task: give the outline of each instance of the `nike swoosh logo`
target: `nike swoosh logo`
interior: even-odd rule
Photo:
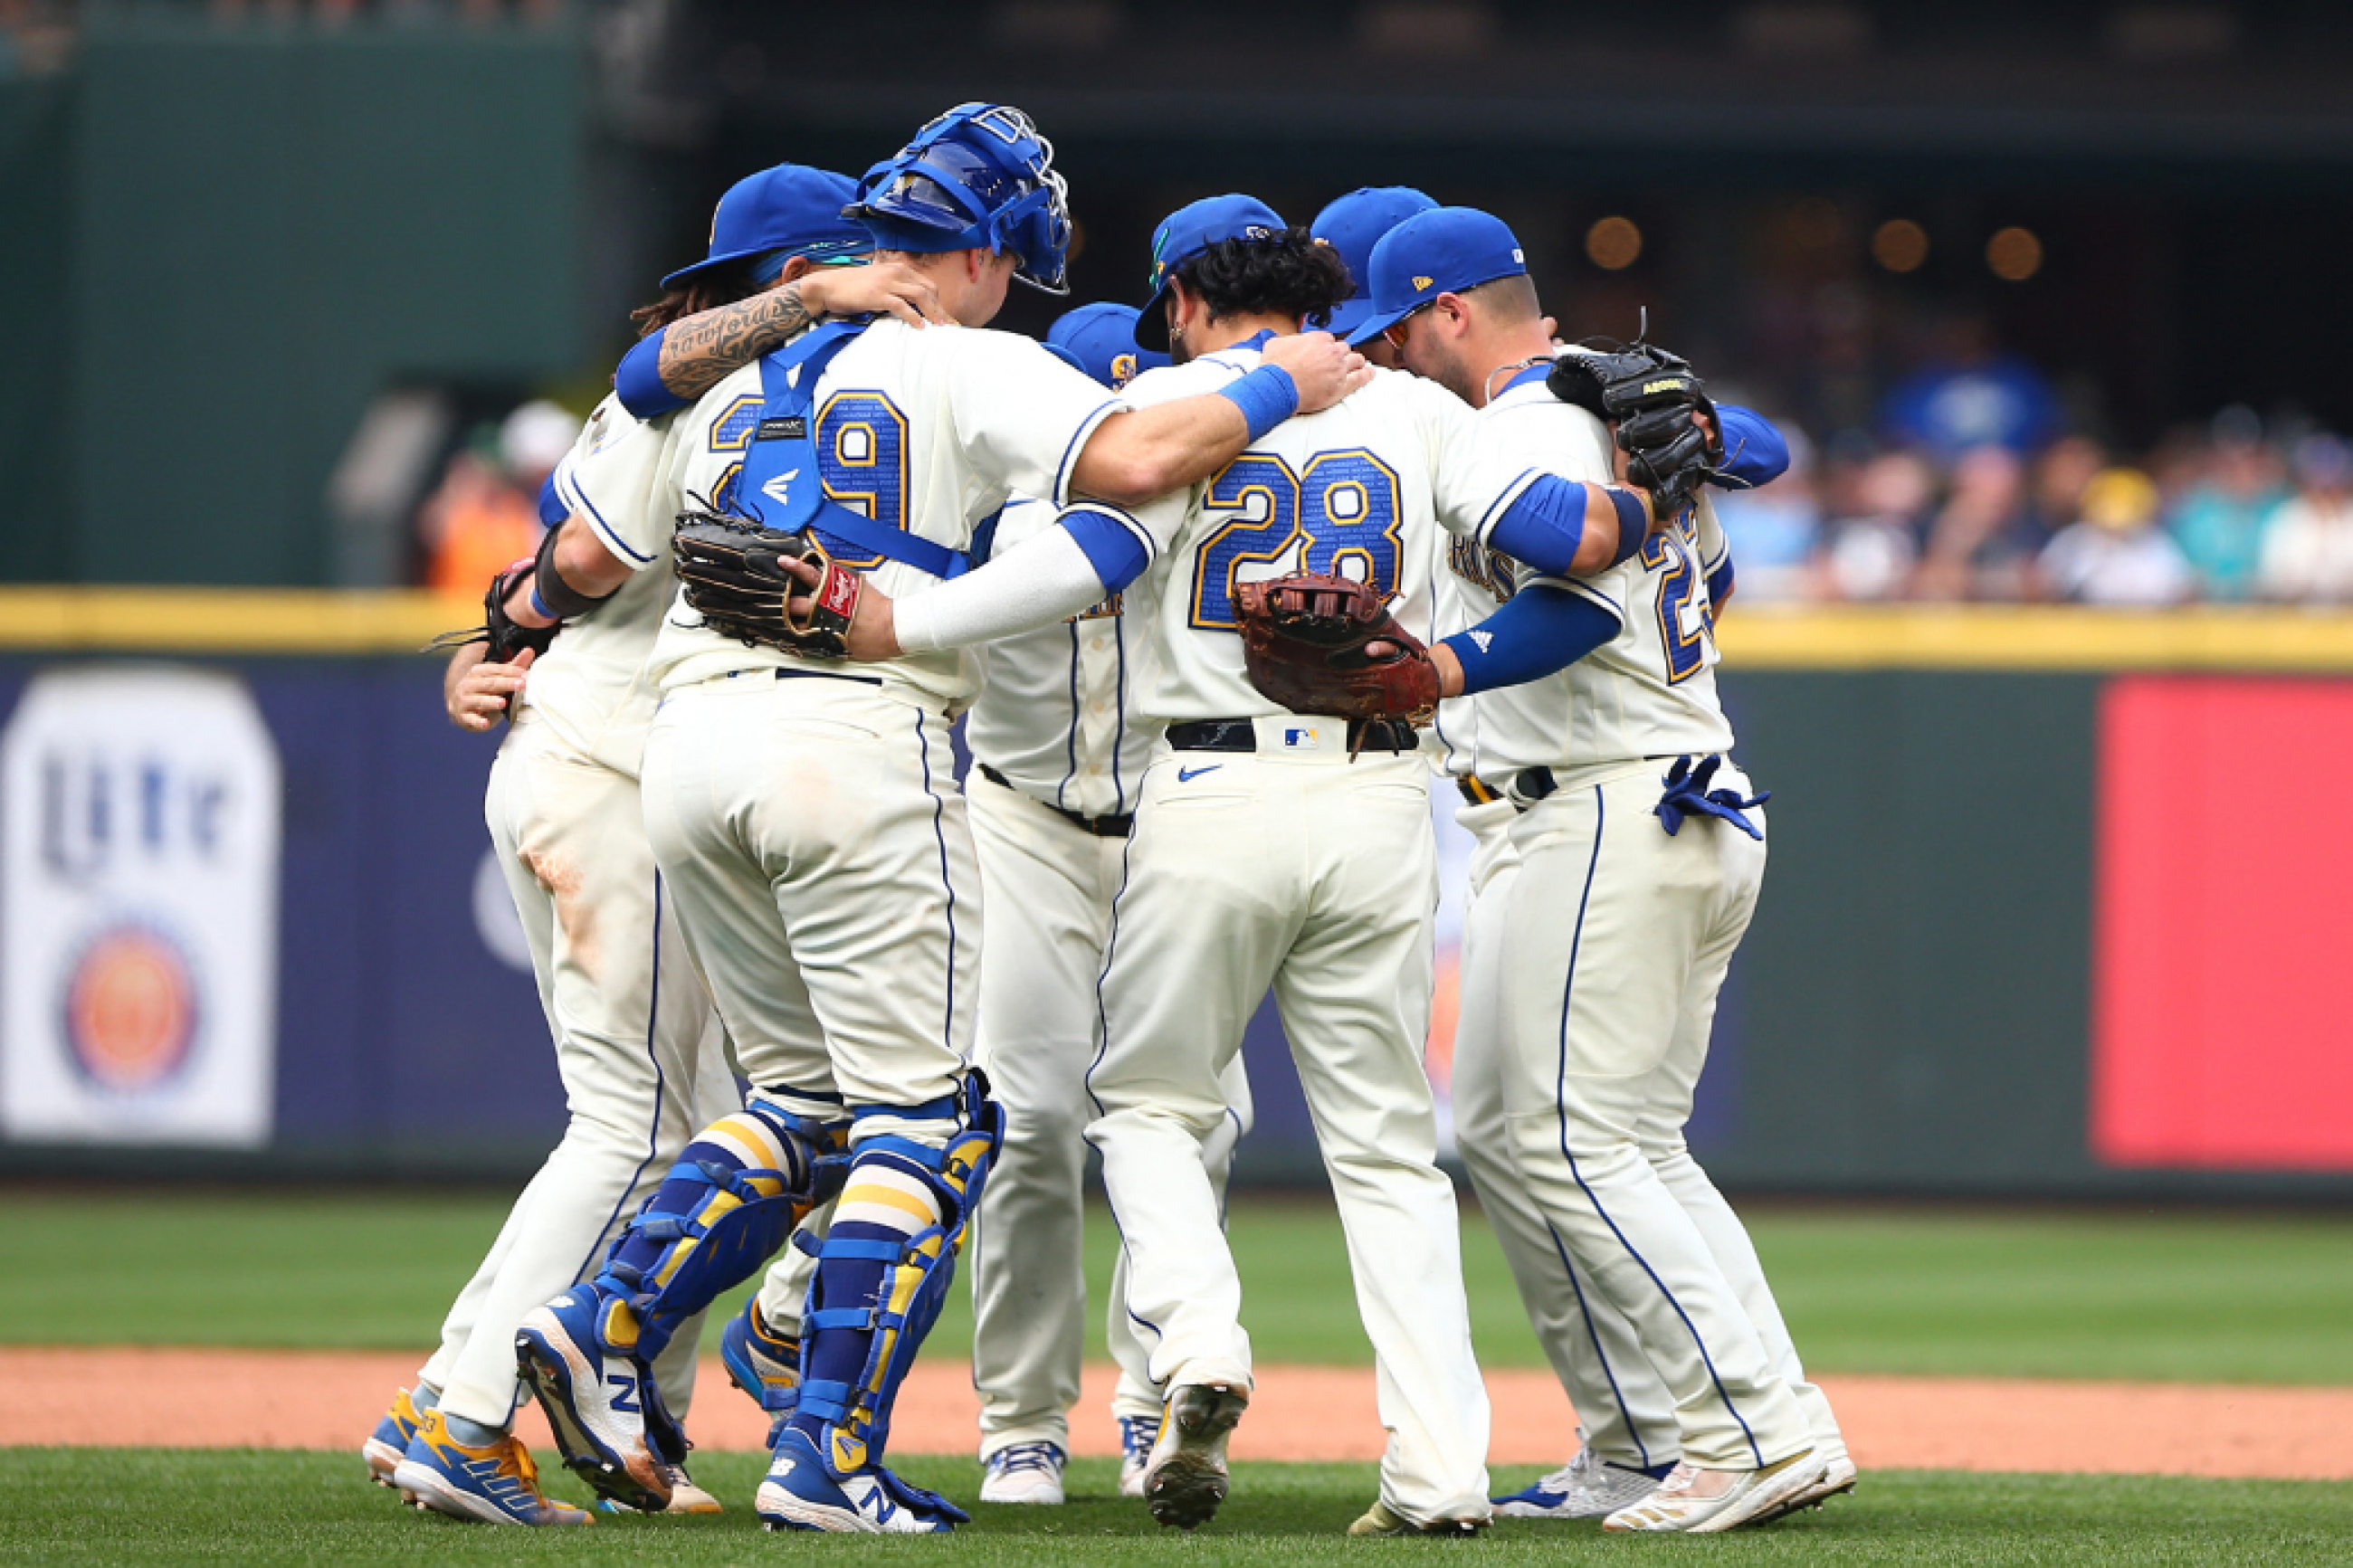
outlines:
[[[1216,771],[1224,764],[1209,764],[1190,769],[1181,768],[1177,775],[1179,783],[1187,783],[1211,771]]]

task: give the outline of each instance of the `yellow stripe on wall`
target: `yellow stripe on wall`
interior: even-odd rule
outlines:
[[[56,652],[157,652],[203,654],[411,654],[440,632],[480,624],[480,599],[414,590],[368,591],[173,588],[0,588],[0,648]]]
[[[2244,669],[2324,673],[2353,671],[2353,610],[2320,612],[2253,607],[2132,612],[2018,605],[1779,607],[1735,603],[1718,631],[1727,670],[1915,668],[2050,670],[2147,669]],[[0,587],[0,649],[31,652],[138,652],[228,655],[357,655],[413,653],[439,632],[480,624],[480,601],[416,590],[366,591],[269,589]]]

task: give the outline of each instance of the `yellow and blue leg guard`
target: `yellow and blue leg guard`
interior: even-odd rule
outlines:
[[[960,1126],[940,1148],[886,1133],[856,1143],[843,1197],[822,1248],[803,1324],[803,1379],[790,1425],[808,1437],[837,1479],[881,1466],[896,1393],[944,1304],[964,1237],[1004,1134],[1003,1110],[987,1096],[987,1081],[976,1068],[961,1094],[931,1106],[873,1108],[902,1121],[954,1118]],[[872,1194],[872,1206],[894,1205],[914,1219],[927,1195],[929,1222],[916,1228],[860,1221],[853,1213],[861,1194]]]
[[[606,1349],[649,1361],[660,1352],[680,1322],[708,1307],[721,1293],[750,1278],[783,1246],[807,1214],[839,1192],[848,1169],[848,1121],[838,1113],[827,1120],[787,1106],[810,1097],[785,1097],[758,1089],[744,1110],[724,1119],[698,1136],[614,1245],[594,1284],[604,1302],[597,1321]]]

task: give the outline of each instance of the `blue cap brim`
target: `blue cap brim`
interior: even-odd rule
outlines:
[[[1344,301],[1333,308],[1328,324],[1322,329],[1347,341],[1370,314],[1374,306],[1368,295]]]
[[[854,248],[852,241],[828,241],[805,247],[765,247],[712,256],[665,276],[659,285],[666,289],[678,287],[684,281],[727,265],[768,255],[777,249],[787,249],[822,264],[854,258],[871,257],[873,247],[870,241],[863,248]]]
[[[1137,346],[1147,351],[1166,354],[1172,347],[1168,334],[1164,303],[1169,295],[1174,271],[1172,267],[1169,281],[1163,284],[1144,305],[1137,318],[1131,337]]]
[[[1348,334],[1346,340],[1352,348],[1358,348],[1381,336],[1384,331],[1413,312],[1420,301],[1401,310],[1368,317]]]

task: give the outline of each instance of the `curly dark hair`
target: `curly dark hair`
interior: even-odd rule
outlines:
[[[1351,296],[1354,287],[1346,265],[1335,249],[1314,239],[1307,227],[1294,226],[1267,239],[1221,239],[1178,268],[1176,276],[1202,298],[1213,318],[1264,313],[1301,317],[1315,327],[1326,323],[1333,309]]]
[[[659,300],[631,310],[631,318],[642,338],[681,319],[736,302],[761,290],[747,262],[713,268],[667,289]]]

